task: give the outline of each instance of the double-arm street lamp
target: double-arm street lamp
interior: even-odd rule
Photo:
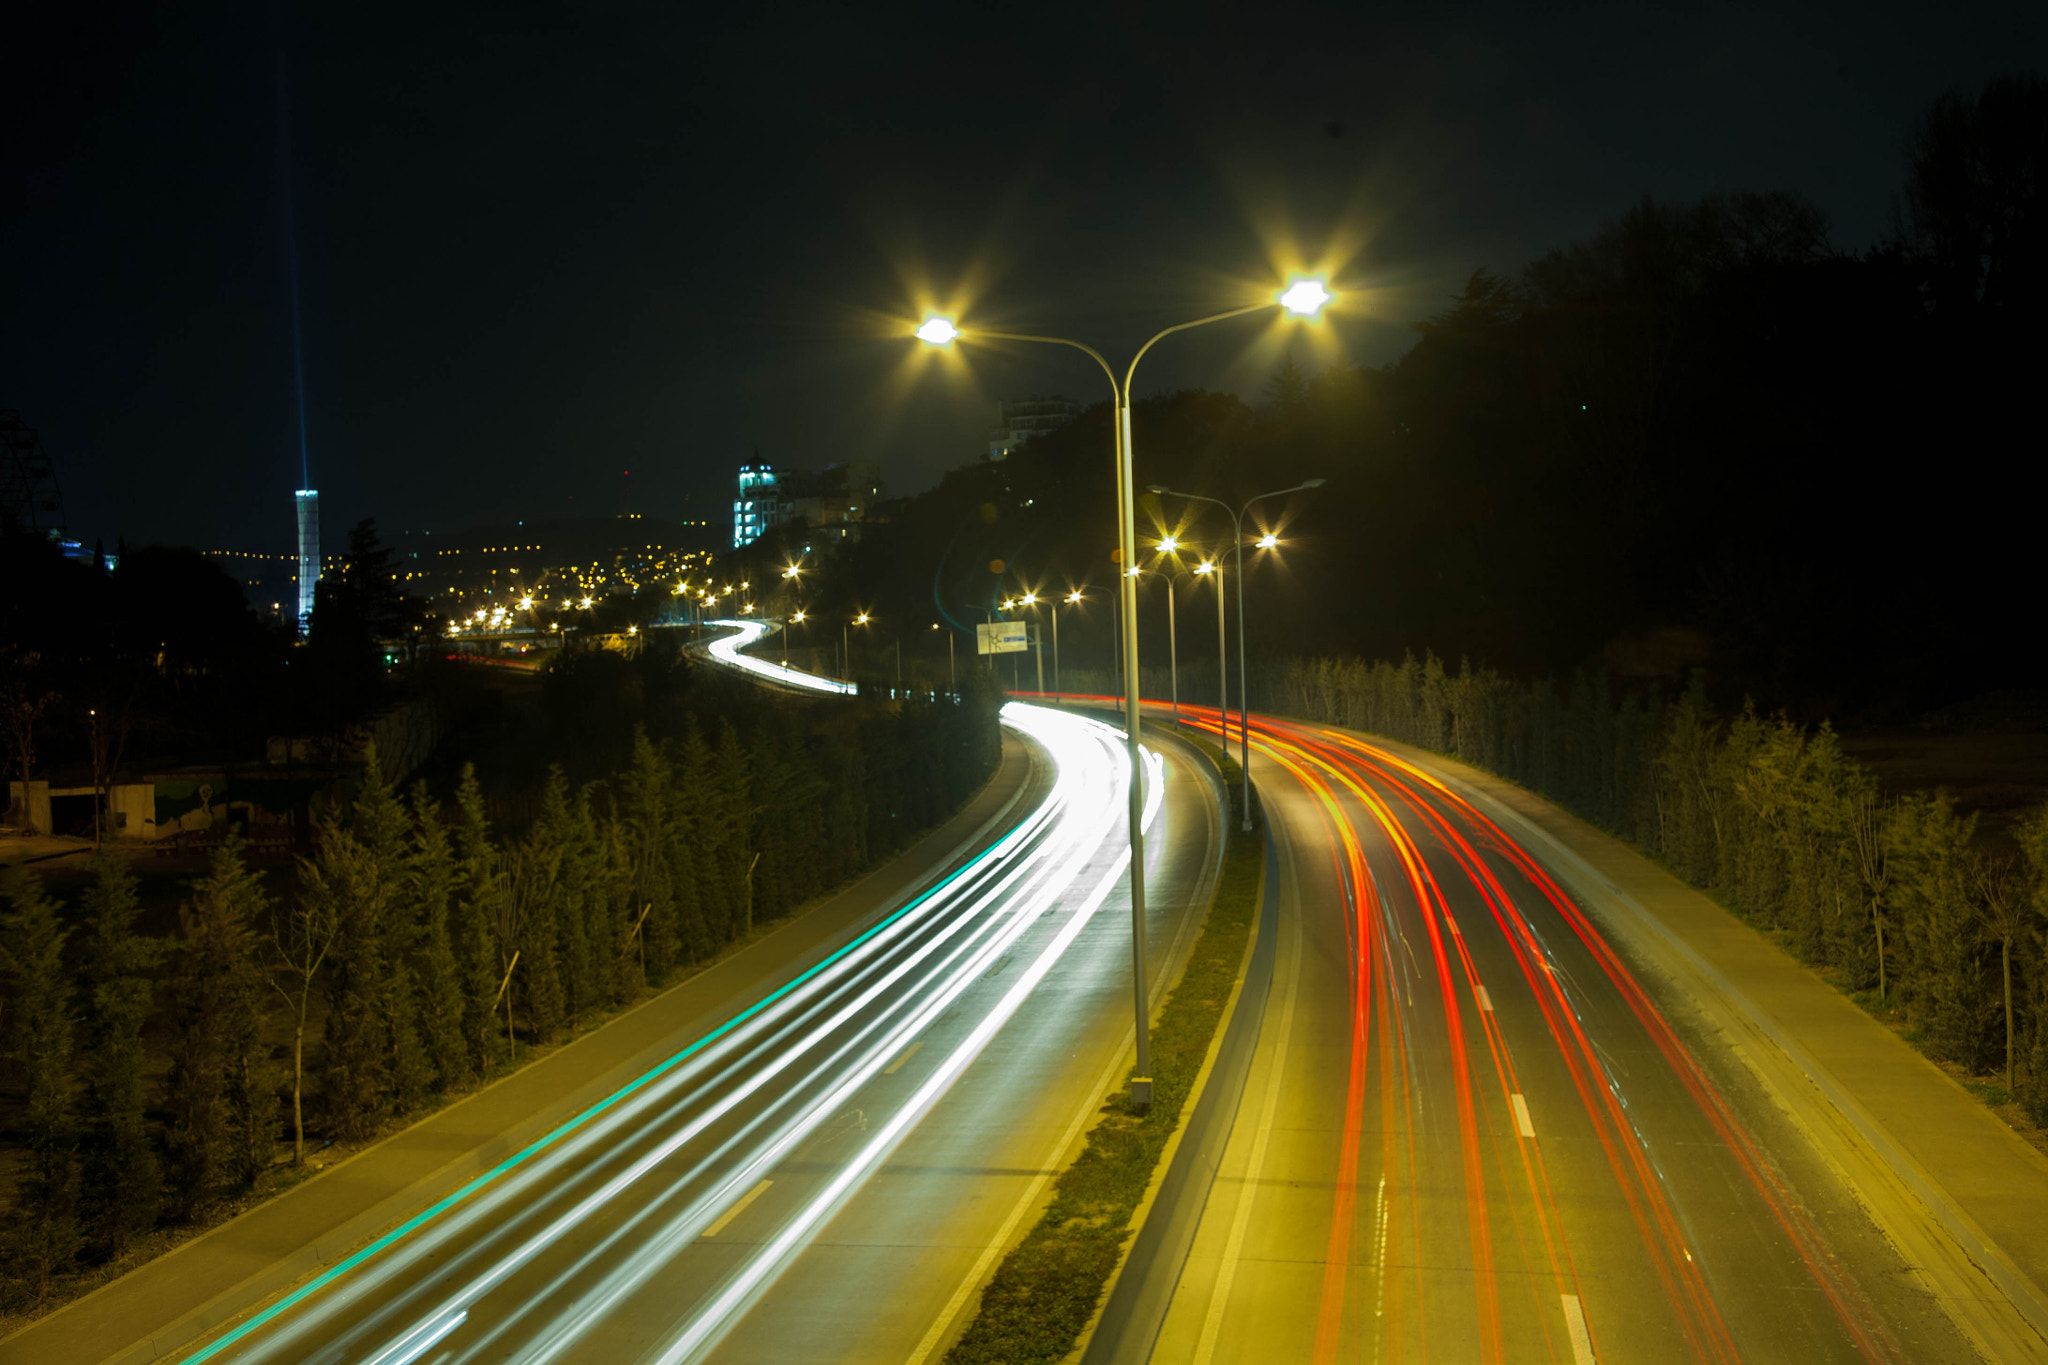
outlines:
[[[930,315],[914,330],[918,340],[939,348],[958,340],[999,340],[1060,345],[1082,352],[1096,362],[1110,382],[1114,407],[1113,435],[1119,542],[1121,632],[1127,765],[1129,773],[1128,820],[1136,1058],[1130,1093],[1133,1106],[1148,1110],[1152,1094],[1145,952],[1144,866],[1142,820],[1144,800],[1140,731],[1135,581],[1127,571],[1136,564],[1130,399],[1136,367],[1149,350],[1168,335],[1278,307],[1298,317],[1314,317],[1334,298],[1321,279],[1297,278],[1271,299],[1164,328],[1138,348],[1121,380],[1100,352],[1086,344],[1066,338],[960,328],[951,317]]]
[[[1241,554],[1243,546],[1242,517],[1253,505],[1263,500],[1321,487],[1326,480],[1315,478],[1287,488],[1257,495],[1235,509],[1219,499],[1174,491],[1162,485],[1150,485],[1148,491],[1159,496],[1173,496],[1217,506],[1233,518],[1232,555],[1237,597],[1240,676],[1240,755],[1242,786],[1242,831],[1251,830],[1250,773],[1248,746],[1248,688],[1244,629],[1245,623],[1243,593],[1244,573]],[[1278,543],[1276,535],[1267,532],[1256,543],[1258,548],[1272,548]],[[1221,585],[1219,581],[1219,649],[1221,645]],[[1226,727],[1225,736],[1227,748],[1227,710],[1224,715]]]

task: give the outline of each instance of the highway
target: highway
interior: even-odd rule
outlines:
[[[1659,1003],[1534,857],[1428,770],[1349,735],[1254,716],[1253,770],[1278,854],[1278,956],[1257,1052],[1220,1171],[1152,1359],[1159,1361],[1729,1362],[1977,1359],[1834,1173],[1808,1153],[1722,1043],[1693,1029],[1680,1004]]]
[[[1012,703],[1003,721],[1040,755],[1042,798],[990,849],[817,961],[773,964],[754,1004],[562,1128],[183,1359],[381,1365],[498,1361],[891,1360],[931,1355],[998,1248],[1107,1091],[1120,1084],[1130,1056],[1125,764],[1120,733],[1094,720]],[[1154,981],[1164,980],[1190,940],[1187,905],[1204,903],[1221,854],[1214,789],[1184,761],[1147,754]]]

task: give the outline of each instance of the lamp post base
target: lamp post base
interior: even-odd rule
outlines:
[[[1139,1113],[1148,1113],[1152,1103],[1153,1081],[1151,1077],[1132,1077],[1129,1083],[1130,1102]]]

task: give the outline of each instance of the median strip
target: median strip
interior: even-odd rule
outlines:
[[[1265,869],[1264,831],[1238,832],[1233,819],[1220,878],[1186,969],[1155,1021],[1152,1036],[1154,1095],[1149,1113],[1136,1112],[1125,1091],[1110,1098],[1076,1161],[1054,1181],[1051,1204],[1021,1242],[1003,1259],[982,1294],[977,1314],[944,1358],[948,1365],[1019,1365],[1060,1360],[1075,1347],[1115,1273],[1135,1215],[1176,1130],[1245,964]],[[1236,766],[1223,759],[1226,783]],[[1213,761],[1221,756],[1203,744]]]

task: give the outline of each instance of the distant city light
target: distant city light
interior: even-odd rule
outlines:
[[[951,319],[940,315],[929,315],[916,330],[915,335],[929,345],[940,346],[948,345],[960,335],[959,330]]]

